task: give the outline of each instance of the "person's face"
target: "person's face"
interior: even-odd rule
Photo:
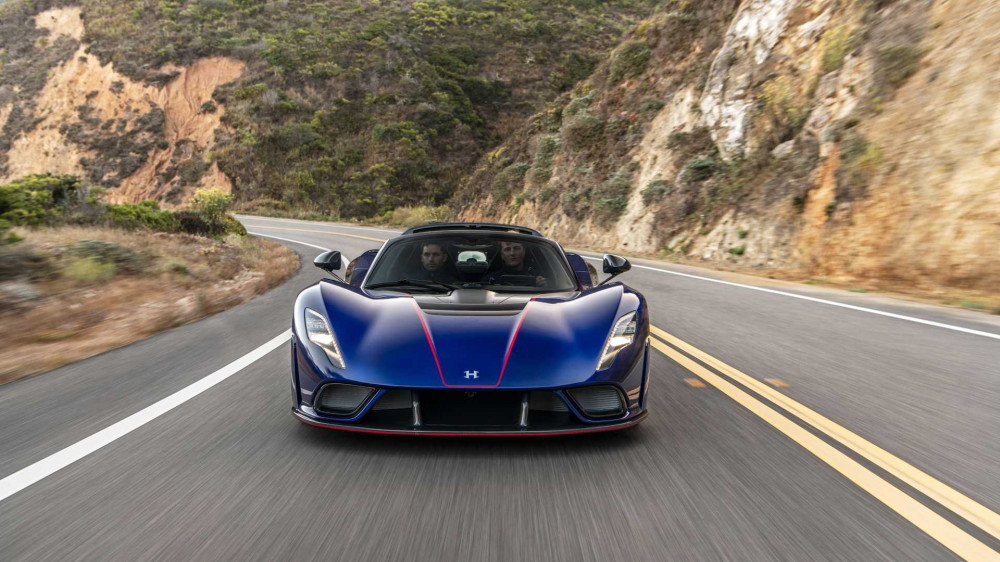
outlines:
[[[423,247],[421,257],[422,265],[425,270],[431,271],[440,269],[446,261],[447,257],[441,246],[434,244],[428,244]]]
[[[508,267],[515,268],[520,268],[523,262],[525,252],[523,244],[516,242],[501,242],[501,253],[504,264]]]

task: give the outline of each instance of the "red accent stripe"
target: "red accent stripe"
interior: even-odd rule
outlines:
[[[444,380],[443,375],[433,342],[427,326],[425,322],[421,310],[413,297],[411,297],[411,302],[412,302],[419,320],[422,326],[437,367],[441,381],[444,386],[448,386]]]
[[[511,352],[527,313],[528,308],[532,302],[536,301],[536,297],[531,298],[522,311],[521,316],[505,355],[504,361],[502,367],[501,372],[496,383],[489,385],[452,385],[447,383],[444,378],[435,347],[419,306],[411,295],[410,297],[422,326],[437,367],[442,385],[448,388],[495,388],[499,386],[502,380]]]
[[[325,425],[311,422],[295,416],[298,420],[304,424],[325,429],[361,433],[389,435],[435,436],[492,437],[535,437],[556,436],[591,433],[604,432],[625,429],[633,426],[638,422],[611,427],[604,427],[540,433],[530,432],[515,432],[495,433],[473,432],[436,432],[401,430],[397,431]]]
[[[497,383],[493,386],[498,386],[502,380],[510,356],[518,335],[527,313],[528,308],[535,300],[534,296],[524,307],[521,317],[507,350],[502,368]]]

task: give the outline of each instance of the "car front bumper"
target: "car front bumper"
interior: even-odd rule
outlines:
[[[292,408],[293,415],[304,424],[321,428],[363,433],[394,435],[441,436],[484,436],[507,437],[536,436],[555,436],[604,432],[627,429],[635,426],[645,419],[647,412],[643,411],[626,419],[607,423],[546,428],[542,429],[529,427],[517,428],[502,428],[490,426],[460,426],[456,427],[436,426],[412,426],[408,428],[360,423],[337,422],[316,418],[296,408]]]

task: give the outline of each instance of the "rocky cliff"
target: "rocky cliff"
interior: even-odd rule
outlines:
[[[457,214],[467,219],[488,218],[535,225],[567,242],[637,252],[669,254],[723,264],[849,281],[861,279],[928,288],[958,287],[996,292],[1000,265],[1000,3],[967,0],[931,1],[746,0],[672,2],[669,9],[643,21],[593,74],[485,158],[454,202]]]

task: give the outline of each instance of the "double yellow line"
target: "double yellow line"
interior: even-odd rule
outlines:
[[[858,462],[792,420],[797,419],[909,485],[919,492],[996,538],[1000,539],[1000,515],[964,495],[843,427],[744,373],[655,326],[651,326],[650,345],[774,427],[956,554],[967,560],[1000,560],[1000,554]],[[786,416],[734,383],[753,391],[785,411]],[[705,365],[723,374],[726,378],[709,369]]]
[[[793,417],[888,473],[993,537],[1000,540],[1000,515],[854,433],[748,375],[655,326],[651,326],[650,345],[771,425],[963,559],[1000,561],[1000,554],[866,467],[795,422]],[[278,227],[254,226],[263,229],[310,232],[383,242],[384,239],[324,230]],[[754,392],[784,411],[785,415],[748,392],[744,388]],[[709,369],[705,365],[723,374],[726,378]]]

